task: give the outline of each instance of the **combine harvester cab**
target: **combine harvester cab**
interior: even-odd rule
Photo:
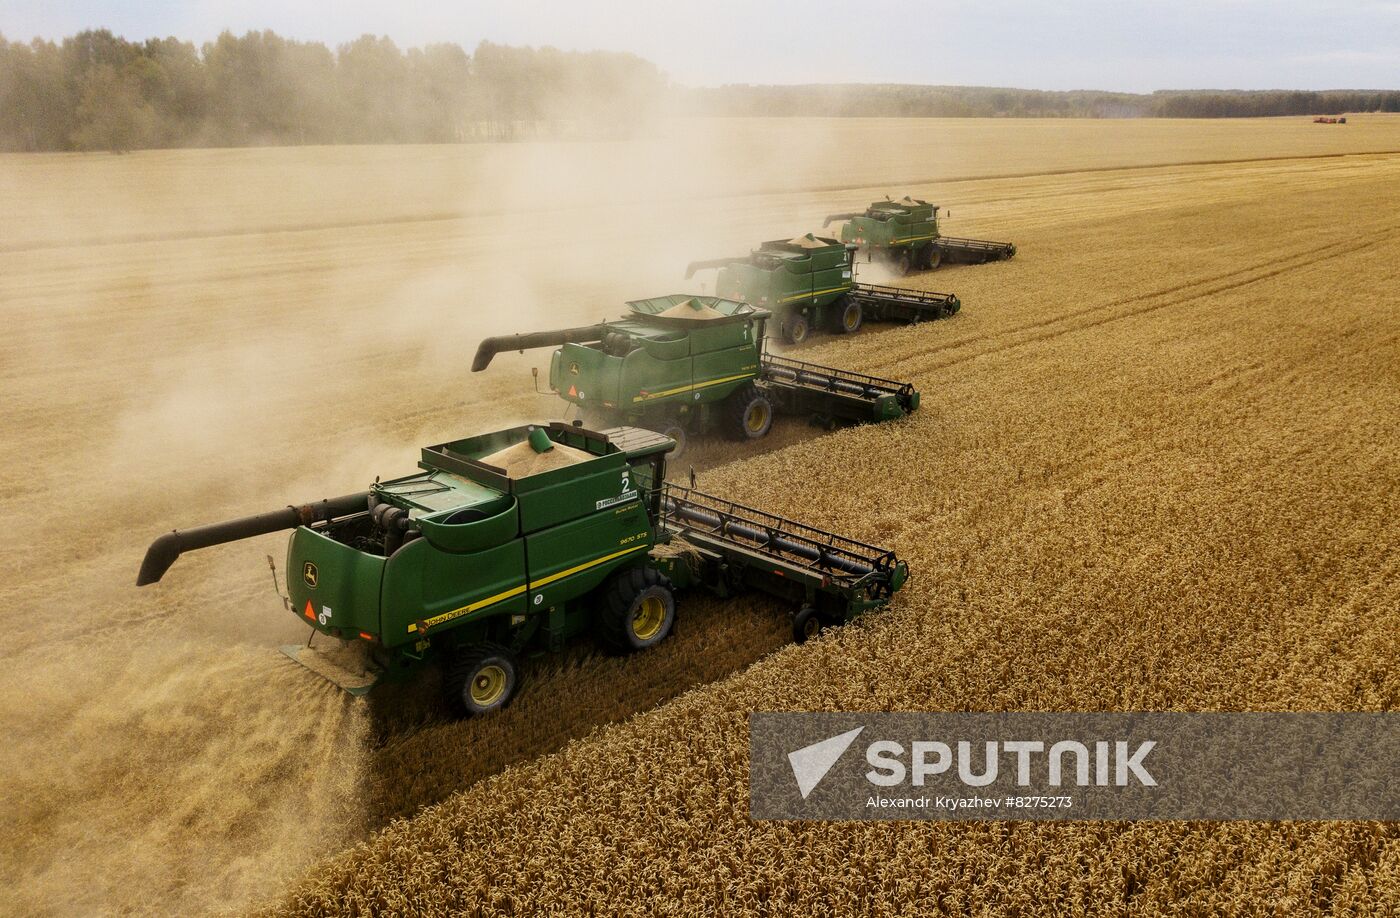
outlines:
[[[738,439],[758,439],[770,432],[775,412],[801,414],[824,424],[875,422],[896,419],[918,409],[919,397],[911,384],[776,357],[767,353],[765,331],[770,311],[727,298],[675,294],[630,302],[625,318],[595,326],[490,338],[481,343],[471,369],[483,371],[497,353],[556,345],[548,376],[550,389],[581,409],[589,426],[596,428],[631,425],[653,429],[678,442],[673,458],[682,454],[689,436],[719,429]]]
[[[904,275],[918,269],[932,270],[944,262],[974,264],[1008,259],[1016,255],[1016,247],[1010,243],[942,236],[938,224],[938,205],[907,196],[897,201],[874,201],[865,211],[828,215],[823,225],[828,226],[835,221],[844,221],[841,228],[841,242],[855,247],[869,259],[879,259]]]
[[[442,660],[447,700],[460,715],[485,713],[508,705],[519,684],[519,657],[532,649],[557,651],[586,631],[617,652],[643,651],[666,639],[675,619],[675,590],[699,586],[724,597],[744,588],[758,588],[793,602],[794,639],[805,640],[823,625],[843,623],[889,601],[909,575],[894,553],[663,482],[673,441],[654,432],[625,426],[599,432],[557,422],[545,427],[518,427],[424,448],[418,473],[374,484],[370,490],[339,499],[161,536],[149,549],[137,585],[158,582],[182,552],[292,528],[287,557],[291,610],[318,634],[342,640],[329,656],[308,648],[283,648],[290,656],[357,695],[385,674],[402,674],[434,656]],[[680,540],[684,548],[658,551],[657,545]]]
[[[783,341],[795,345],[805,342],[815,328],[838,333],[854,333],[866,321],[918,322],[951,316],[961,308],[956,295],[856,283],[854,276],[854,247],[831,238],[808,235],[791,239],[764,242],[746,257],[691,262],[686,271],[687,280],[700,270],[717,269],[716,290],[726,298],[742,301],[773,312]]]

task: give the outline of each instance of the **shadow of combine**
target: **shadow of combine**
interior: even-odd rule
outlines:
[[[591,641],[581,640],[562,654],[542,654],[523,660],[520,692],[507,710],[467,721],[451,719],[441,698],[441,674],[429,666],[411,683],[380,686],[369,698],[373,726],[366,781],[367,829],[373,830],[396,818],[408,816],[510,766],[548,754],[602,726],[652,708],[697,685],[711,683],[740,670],[791,640],[791,622],[784,605],[756,593],[725,602],[698,592],[681,595],[674,632],[666,641],[645,653],[613,657],[596,650]]]

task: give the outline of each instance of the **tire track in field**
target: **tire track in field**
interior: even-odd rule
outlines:
[[[940,371],[983,357],[1122,320],[1136,317],[1229,291],[1357,252],[1368,250],[1400,235],[1400,229],[1375,234],[1367,240],[1346,239],[1310,249],[1281,255],[1245,268],[1112,301],[1014,327],[992,336],[981,336],[881,365],[882,375],[888,375],[889,368],[911,369],[919,373]],[[923,361],[918,359],[961,349],[990,338],[991,346],[944,361]],[[1146,304],[1109,315],[1105,313],[1134,303]],[[1013,335],[1023,335],[1015,340],[1004,340]],[[1179,298],[1171,295],[1189,290]],[[1150,302],[1164,297],[1173,297],[1159,302]],[[1051,329],[1042,333],[1035,333],[1037,329]]]
[[[1255,360],[1228,368],[1171,389],[1170,400],[1183,405],[1218,405],[1220,387],[1224,384],[1249,392],[1247,400],[1232,394],[1231,403],[1245,403],[1259,411],[1286,414],[1298,391],[1322,391],[1321,381],[1328,374],[1312,366],[1289,367],[1285,364]],[[1077,499],[1103,484],[1105,467],[1120,467],[1160,459],[1163,444],[1156,437],[1143,435],[1138,429],[1123,429],[1071,453],[1041,479],[1026,482],[1037,489],[1057,484],[1066,491],[1067,498]],[[1400,335],[1378,338],[1364,349],[1350,352],[1351,359],[1357,361],[1367,357],[1396,352]],[[1268,368],[1271,372],[1259,375]]]
[[[0,254],[22,253],[54,249],[241,237],[285,233],[317,232],[410,224],[436,223],[505,216],[516,216],[525,212],[543,215],[595,210],[602,206],[635,206],[655,201],[649,198],[611,199],[605,202],[583,202],[522,210],[518,208],[496,207],[470,211],[437,211],[367,220],[312,221],[199,231],[137,233],[116,237],[100,236],[80,237],[59,241],[29,242],[0,246]],[[867,191],[894,186],[902,187],[1103,173],[1289,161],[1326,160],[1346,158],[1381,158],[1400,155],[1400,149],[1375,151],[1299,154],[1257,157],[1189,160],[1143,164],[1087,167],[956,176],[905,178],[873,184],[837,184],[781,189],[758,189],[705,193],[688,196],[692,201],[717,201],[823,193]]]
[[[1326,391],[1322,382],[1330,377],[1330,368],[1310,365],[1292,367],[1283,362],[1256,359],[1215,372],[1181,385],[1173,386],[1167,398],[1177,406],[1197,405],[1202,410],[1220,410],[1233,417],[1239,409],[1221,409],[1218,394],[1222,385],[1231,389],[1230,403],[1248,403],[1254,410],[1281,416],[1289,414],[1298,391]],[[1160,460],[1164,444],[1156,436],[1144,435],[1137,429],[1120,429],[1072,451],[1055,464],[1023,478],[1018,473],[1016,485],[1042,495],[1061,490],[1065,502],[1080,500],[1111,478],[1105,470],[1132,468]],[[949,509],[939,517],[948,521],[964,520],[999,511],[995,495],[983,494],[967,506]],[[1400,349],[1400,334],[1380,337],[1361,350],[1349,353],[1351,362],[1374,357],[1379,364]],[[1250,423],[1249,417],[1239,417],[1237,422]]]
[[[1067,455],[1055,465],[1016,479],[1017,484],[1043,494],[1058,489],[1065,492],[1065,500],[1076,500],[1105,483],[1105,467],[1120,468],[1132,467],[1159,458],[1161,444],[1134,429],[1117,430]],[[1259,374],[1271,364],[1258,359],[1232,366],[1172,389],[1172,400],[1182,404],[1199,401],[1203,393],[1211,393],[1223,385],[1252,389],[1251,404],[1284,411],[1280,402],[1288,401],[1301,388],[1299,380],[1313,372],[1296,368],[1262,378]],[[979,517],[998,505],[994,495],[983,495],[964,506],[946,508],[938,517],[952,526],[958,521]],[[1163,306],[1183,303],[1212,293],[1231,290],[1287,273],[1285,268],[1224,284],[1211,290],[1131,313],[1137,315]],[[1139,297],[1121,298],[1119,304],[1190,288],[1212,280],[1225,280],[1285,259],[1275,259],[1264,264],[1210,278],[1179,285]],[[1128,317],[1116,316],[966,356],[968,360],[1004,349],[1058,337],[1063,334]],[[1359,246],[1352,240],[1343,241],[1349,247],[1343,252],[1324,252],[1344,243],[1336,243],[1313,250],[1324,253],[1307,262],[1297,262],[1297,267],[1346,255],[1380,243],[1388,233]],[[1375,352],[1393,352],[1400,343],[1400,334],[1379,339],[1355,357]],[[820,434],[812,433],[800,439],[803,443]],[[1040,321],[1036,327],[1052,324]]]

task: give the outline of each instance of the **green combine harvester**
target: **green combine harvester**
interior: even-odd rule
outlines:
[[[786,358],[767,352],[765,330],[771,312],[737,300],[679,294],[629,302],[629,311],[620,319],[589,326],[489,338],[481,342],[471,368],[475,373],[487,368],[497,353],[556,346],[549,367],[549,388],[583,411],[586,423],[593,428],[632,425],[656,430],[678,443],[673,459],[681,455],[689,436],[720,427],[736,439],[757,439],[770,432],[775,412],[805,415],[823,424],[876,422],[900,418],[919,408],[919,394],[911,384]]]
[[[875,201],[864,211],[827,216],[823,225],[828,226],[835,221],[845,221],[841,228],[841,242],[855,246],[869,258],[877,258],[905,274],[917,269],[935,269],[943,262],[977,264],[1013,258],[1017,248],[1010,243],[942,236],[938,224],[938,206],[907,196],[897,201]]]
[[[678,591],[700,587],[724,598],[749,588],[764,591],[792,604],[795,641],[885,605],[907,580],[908,570],[895,553],[664,481],[673,441],[652,431],[623,426],[601,431],[556,422],[545,427],[519,426],[424,448],[415,474],[374,483],[367,491],[233,521],[165,534],[151,544],[139,572],[138,586],[159,582],[181,553],[282,530],[292,530],[287,557],[289,608],[318,634],[344,641],[339,650],[359,648],[366,665],[352,671],[295,645],[283,651],[357,694],[366,692],[381,676],[405,674],[434,657],[442,659],[447,699],[459,714],[481,714],[506,706],[519,688],[521,654],[561,650],[575,636],[591,632],[611,651],[630,652],[654,647],[672,631]]]
[[[766,241],[746,256],[691,262],[686,271],[687,280],[700,270],[717,268],[716,293],[773,312],[783,340],[798,345],[807,339],[814,328],[840,333],[853,333],[866,321],[916,322],[952,316],[961,308],[956,295],[857,283],[854,278],[854,248],[835,239],[808,234],[794,239]]]

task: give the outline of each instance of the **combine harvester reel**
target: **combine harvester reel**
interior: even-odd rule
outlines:
[[[778,597],[793,608],[794,640],[805,641],[824,626],[841,624],[886,604],[908,579],[908,567],[892,552],[664,481],[673,439],[627,425],[599,432],[557,422],[502,430],[424,448],[416,471],[342,498],[164,535],[149,547],[137,585],[157,583],[184,552],[282,530],[292,530],[287,555],[289,606],[316,634],[338,639],[337,652],[369,661],[359,673],[338,668],[335,658],[298,651],[288,655],[357,695],[381,678],[406,676],[431,659],[441,661],[448,704],[461,716],[493,712],[508,705],[520,687],[522,654],[561,650],[578,635],[591,634],[605,647],[620,654],[646,650],[666,639],[675,623],[678,594],[700,588],[722,597],[756,589]]]
[[[687,269],[687,280],[700,270],[717,269],[716,290],[722,295],[772,312],[783,340],[794,345],[804,343],[816,328],[846,334],[858,331],[866,320],[911,323],[953,316],[961,306],[956,295],[857,283],[854,279],[854,246],[829,238],[809,234],[789,240],[766,241],[746,256],[692,262]]]
[[[584,412],[587,425],[596,428],[630,425],[656,430],[678,443],[672,458],[682,455],[689,437],[720,428],[739,440],[759,439],[770,431],[775,413],[800,414],[824,424],[876,422],[900,418],[917,409],[920,395],[910,384],[775,356],[767,352],[765,332],[771,312],[737,300],[679,294],[629,302],[624,318],[596,325],[484,339],[471,366],[475,373],[487,368],[497,353],[555,346],[549,369],[549,388]]]
[[[829,215],[825,218],[824,227],[836,221],[844,221],[841,230],[841,241],[856,248],[870,260],[878,260],[904,275],[916,270],[934,270],[943,263],[979,264],[1013,258],[1017,251],[1012,243],[943,236],[938,225],[938,206],[907,196],[898,201],[875,201],[864,211]]]

